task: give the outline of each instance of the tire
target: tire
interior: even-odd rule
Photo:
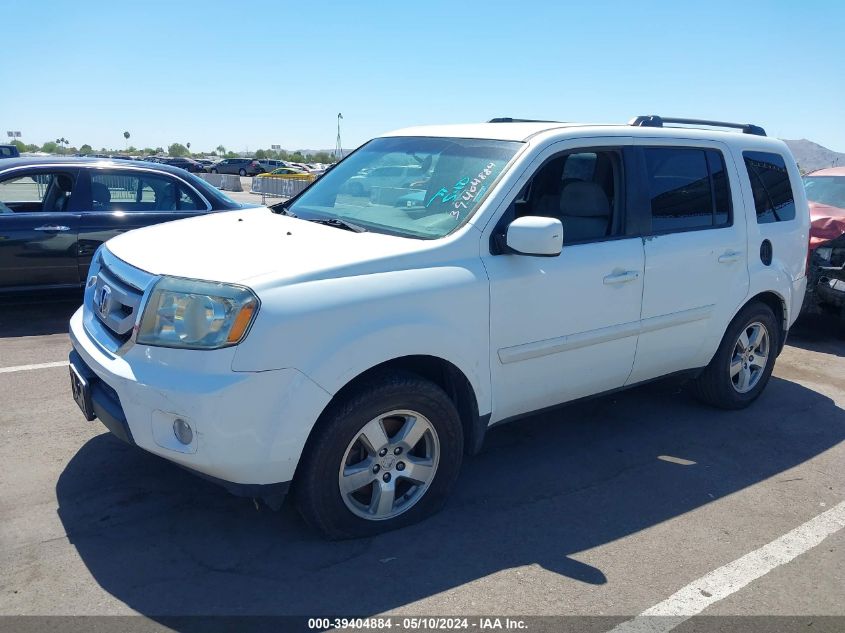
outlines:
[[[239,171],[239,175],[242,177],[246,176],[247,174],[246,170],[242,168]]]
[[[459,416],[453,403],[440,387],[414,374],[380,374],[355,388],[345,397],[330,406],[318,422],[307,443],[295,477],[293,493],[298,509],[307,523],[325,537],[333,540],[371,536],[416,523],[439,510],[457,478],[463,455],[463,435]],[[410,447],[402,442],[402,433],[414,428],[413,438]],[[378,429],[383,430],[387,445],[378,441]],[[364,440],[364,430],[376,441],[369,443]],[[362,479],[345,479],[351,473],[359,475]],[[411,479],[418,472],[418,482]],[[341,481],[350,483],[343,487]]]
[[[215,174],[219,173],[217,169],[212,169],[211,168],[210,173]]]
[[[730,323],[715,355],[703,372],[693,383],[694,393],[703,402],[719,408],[732,410],[746,408],[760,395],[768,382],[780,347],[781,330],[773,311],[765,304],[755,302],[744,307]],[[740,338],[744,335],[751,345],[743,351]],[[762,329],[765,336],[765,350],[762,336],[757,333]],[[761,353],[766,357],[761,365]]]

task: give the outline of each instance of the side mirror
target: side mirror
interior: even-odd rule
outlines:
[[[554,257],[562,253],[563,229],[561,221],[557,219],[537,216],[525,216],[516,219],[508,226],[506,236],[506,244],[510,252],[522,255]]]

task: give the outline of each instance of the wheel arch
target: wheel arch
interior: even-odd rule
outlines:
[[[393,373],[410,373],[430,381],[442,388],[455,405],[459,415],[464,439],[464,453],[470,455],[477,454],[481,449],[489,415],[479,415],[478,398],[470,381],[461,369],[449,361],[436,356],[418,354],[399,357],[382,362],[359,373],[338,390],[324,408],[309,434],[301,455],[306,453],[309,445],[325,423],[327,414],[335,404],[341,401],[360,385],[369,381],[378,380],[378,376]]]
[[[762,303],[768,306],[773,312],[780,327],[779,336],[779,344],[777,352],[779,355],[783,348],[788,330],[788,305],[785,298],[775,291],[771,290],[767,290],[758,293],[751,297],[737,309],[732,318],[747,306],[756,302]]]

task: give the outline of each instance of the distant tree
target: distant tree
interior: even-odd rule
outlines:
[[[56,153],[58,149],[58,144],[54,142],[48,142],[41,145],[40,151],[47,153]]]
[[[83,144],[80,149],[80,153],[87,155],[93,153],[93,148],[88,144]]]
[[[26,146],[19,140],[16,139],[12,141],[12,145],[16,146],[19,152],[23,152],[26,151]]]
[[[333,160],[332,156],[327,152],[318,152],[311,157],[314,162],[326,164],[332,162]]]
[[[159,154],[164,153],[164,149],[161,147],[157,147],[154,151],[155,154]]]
[[[131,154],[133,154],[138,153],[138,149],[133,146],[130,145],[127,149],[126,151]]]
[[[37,145],[33,144],[26,144],[25,148],[27,152],[38,152],[41,148]]]
[[[260,149],[255,152],[255,158],[261,160],[268,158],[267,153],[264,149]]]
[[[225,157],[228,158],[237,158],[239,157],[237,153],[230,151],[229,151],[225,153]]]
[[[128,152],[128,141],[130,137],[130,135],[129,131],[124,131],[123,135],[124,137],[127,150]]]
[[[226,148],[221,144],[216,147],[216,150],[218,154],[223,155],[226,153]]]
[[[185,156],[190,152],[185,146],[180,143],[174,143],[169,145],[167,150],[169,155],[174,157]]]

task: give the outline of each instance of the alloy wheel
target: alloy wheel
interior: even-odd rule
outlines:
[[[340,493],[347,508],[358,517],[370,520],[387,520],[403,514],[421,500],[436,475],[440,454],[439,440],[434,425],[423,415],[413,410],[393,410],[371,420],[361,429],[347,447],[340,465],[338,480]]]
[[[738,393],[748,393],[758,384],[765,371],[770,351],[770,337],[767,329],[761,322],[753,322],[745,327],[736,341],[731,359],[729,368],[732,385]]]

